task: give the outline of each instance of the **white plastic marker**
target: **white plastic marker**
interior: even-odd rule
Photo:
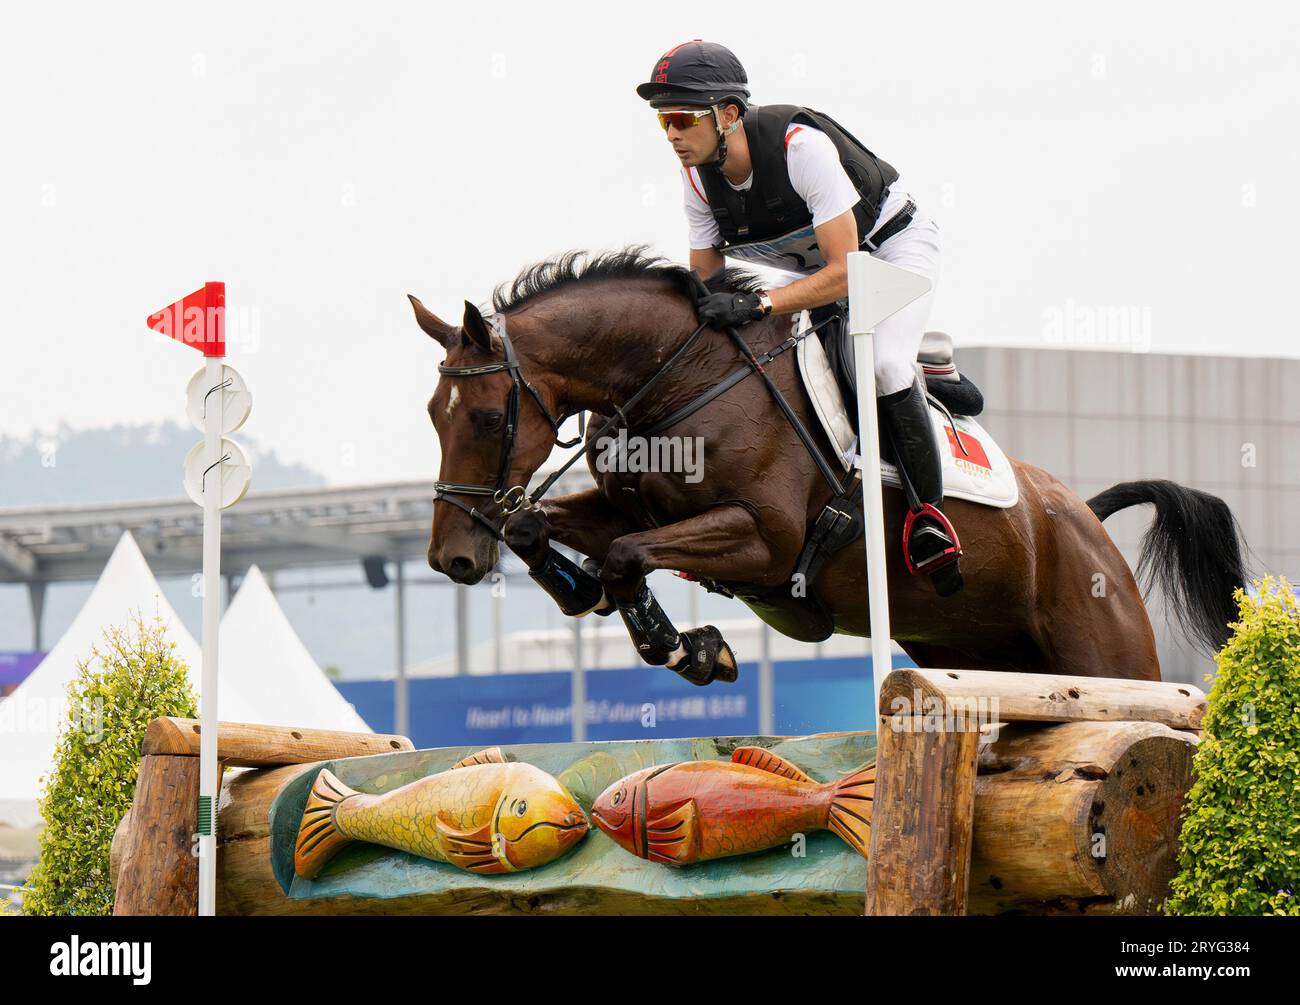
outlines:
[[[863,485],[864,536],[866,549],[872,666],[872,688],[873,730],[878,730],[880,719],[880,687],[892,667],[892,651],[886,570],[886,556],[874,358],[874,329],[878,324],[928,293],[933,285],[927,278],[874,258],[864,251],[848,254],[849,330],[854,337],[856,387],[860,434],[858,447]]]
[[[220,607],[221,510],[237,502],[247,490],[251,473],[241,449],[223,435],[241,427],[251,408],[251,399],[240,376],[225,363],[225,287],[219,283],[207,283],[203,288],[147,318],[147,326],[203,352],[206,366],[190,380],[187,391],[187,414],[205,437],[187,456],[184,467],[184,484],[189,497],[204,510],[203,552],[202,655],[200,706],[200,774],[197,836],[199,855],[199,916],[215,915],[216,819],[220,780],[217,756],[218,634]]]

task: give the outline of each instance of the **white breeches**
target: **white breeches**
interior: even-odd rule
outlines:
[[[880,323],[875,330],[875,371],[878,397],[909,388],[917,374],[916,361],[929,316],[933,297],[933,287],[938,284],[940,258],[938,229],[934,222],[918,208],[910,225],[873,253],[873,257],[927,277],[932,283],[932,291]]]

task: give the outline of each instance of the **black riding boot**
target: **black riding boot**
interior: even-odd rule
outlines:
[[[943,497],[942,463],[931,422],[926,395],[918,378],[908,389],[879,398],[881,417],[898,466],[914,491],[916,502],[909,501],[910,512],[905,527],[905,546],[910,572],[929,574],[940,596],[948,596],[960,590],[963,584],[959,569],[960,548],[955,532],[940,509]]]

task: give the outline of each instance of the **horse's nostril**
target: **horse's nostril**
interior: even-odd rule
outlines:
[[[457,580],[468,577],[473,572],[473,562],[469,559],[461,556],[452,559],[448,565],[446,571],[450,577]]]

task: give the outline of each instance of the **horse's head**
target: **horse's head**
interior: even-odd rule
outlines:
[[[506,517],[501,493],[524,485],[550,452],[555,432],[527,393],[517,369],[511,371],[504,343],[491,329],[475,306],[467,302],[461,326],[445,324],[411,295],[418,326],[447,350],[440,377],[427,408],[441,446],[441,462],[428,555],[429,566],[459,583],[469,585],[479,582],[498,562],[498,545],[495,530]]]

